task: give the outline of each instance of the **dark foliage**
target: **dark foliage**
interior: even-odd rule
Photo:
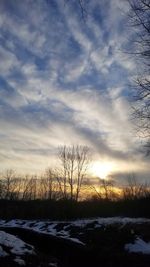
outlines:
[[[22,219],[49,219],[66,220],[78,218],[83,218],[87,217],[87,218],[100,216],[101,217],[119,216],[140,217],[146,217],[150,218],[150,197],[144,197],[146,198],[135,199],[119,200],[115,201],[107,200],[94,200],[88,201],[78,202],[67,200],[53,201],[55,200],[32,200],[28,201],[16,200],[18,201],[12,200],[0,200],[0,218],[7,219],[19,218]]]

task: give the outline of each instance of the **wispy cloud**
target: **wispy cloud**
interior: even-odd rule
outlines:
[[[39,169],[51,164],[56,161],[57,147],[61,144],[86,144],[92,148],[96,159],[111,160],[126,170],[124,162],[138,168],[139,161],[148,166],[138,149],[138,142],[133,133],[133,127],[129,117],[130,106],[125,96],[128,94],[127,84],[135,68],[134,62],[120,50],[128,43],[127,30],[123,23],[126,17],[121,11],[128,8],[124,1],[90,1],[87,7],[90,11],[86,23],[82,20],[76,4],[64,6],[64,1],[21,1],[1,1],[0,22],[1,32],[0,39],[1,43],[0,52],[1,57],[0,66],[0,126],[0,160],[1,168],[12,167],[28,171]]]

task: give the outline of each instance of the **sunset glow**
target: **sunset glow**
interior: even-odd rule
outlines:
[[[97,176],[102,179],[106,179],[108,175],[112,174],[111,173],[114,169],[114,164],[113,164],[110,162],[97,162],[99,161],[95,162],[92,165],[91,170],[94,176]]]

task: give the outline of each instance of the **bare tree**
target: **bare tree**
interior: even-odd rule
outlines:
[[[15,172],[14,170],[10,169],[8,169],[8,171],[7,169],[3,175],[1,182],[2,187],[3,191],[3,196],[5,199],[9,199],[10,200],[19,198],[20,188],[21,190],[20,184],[21,186],[21,182],[20,178],[16,177]]]
[[[35,200],[37,197],[37,176],[31,176],[27,175],[23,178],[22,179],[21,189],[22,195],[22,200]]]
[[[39,179],[38,194],[39,195],[41,199],[47,199],[51,200],[53,199],[57,199],[58,191],[58,185],[56,175],[54,171],[50,168],[47,168],[44,174],[44,176]]]
[[[35,175],[36,176],[31,176],[30,180],[29,181],[29,185],[28,189],[29,199],[31,200],[35,200],[37,196],[37,176]]]
[[[100,199],[107,199],[105,200],[113,199],[117,197],[115,192],[114,191],[114,184],[115,184],[113,180],[111,179],[99,179],[99,184],[98,182],[97,186],[92,186],[92,188],[96,194],[97,198]]]
[[[48,168],[47,170],[46,168],[45,175],[45,181],[47,185],[47,198],[51,200],[53,196],[54,186],[54,174],[52,170],[53,169]]]
[[[76,3],[78,7],[80,12],[81,12],[82,19],[85,21],[87,16],[87,11],[86,7],[87,1],[83,0],[77,0],[73,2]],[[73,3],[72,2],[74,1],[68,0],[64,0],[64,4],[66,4],[70,3],[72,6]]]
[[[22,193],[22,200],[28,200],[29,198],[30,182],[29,184],[30,180],[30,177],[28,175],[24,175],[26,176],[22,178],[22,191],[21,189]]]
[[[62,196],[62,198],[67,199],[67,178],[68,172],[67,168],[68,168],[67,156],[68,152],[67,151],[67,147],[65,146],[61,146],[63,147],[59,147],[58,156],[60,160],[62,168],[62,169],[57,170],[57,176],[56,174],[58,184],[59,186],[59,191],[61,192]]]
[[[105,179],[101,179],[100,183],[101,181],[101,188],[102,188],[105,199],[107,199],[107,200],[112,198],[113,193],[114,181]]]
[[[96,199],[101,200],[103,198],[102,193],[100,189],[99,184],[98,186],[94,185],[90,185],[91,190],[94,191],[94,196],[93,194],[92,199]]]
[[[76,194],[75,198],[77,202],[78,201],[79,195],[83,181],[84,178],[87,172],[89,166],[90,158],[90,151],[88,147],[86,146],[76,146],[76,155],[77,167],[77,171],[76,188]]]
[[[59,158],[61,162],[63,175],[59,177],[58,182],[61,190],[65,198],[68,198],[68,195],[70,195],[69,197],[72,201],[74,198],[77,202],[78,200],[80,191],[82,186],[83,180],[86,174],[88,167],[90,159],[90,151],[88,147],[84,146],[80,146],[76,145],[78,146],[63,146],[59,148]]]
[[[2,179],[0,179],[0,199],[4,198],[3,197],[4,189],[4,187]]]
[[[47,199],[47,180],[43,174],[39,179],[38,188],[38,198],[43,199]]]
[[[143,197],[145,197],[149,196],[150,193],[149,188],[147,184],[148,183],[139,183],[134,173],[132,173],[127,176],[127,186],[123,188],[123,198],[126,199],[135,199]]]
[[[135,56],[139,65],[138,70],[139,72],[136,79],[134,81],[135,86],[134,87],[134,95],[133,99],[134,101],[133,114],[134,122],[137,121],[137,126],[138,132],[140,136],[146,138],[147,144],[150,148],[150,0],[128,0],[130,7],[130,11],[129,15],[130,19],[130,26],[132,26],[134,30],[134,37],[132,41],[133,49],[130,53]]]

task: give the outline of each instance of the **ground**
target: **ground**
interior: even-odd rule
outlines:
[[[150,219],[136,218],[126,218],[114,217],[112,218],[99,218],[69,221],[64,221],[12,220],[0,220],[0,267],[6,267],[10,266],[13,267],[19,266],[34,267],[44,267],[48,266],[63,267],[72,267],[76,266],[80,267],[118,267],[122,266],[143,267],[150,266]]]

